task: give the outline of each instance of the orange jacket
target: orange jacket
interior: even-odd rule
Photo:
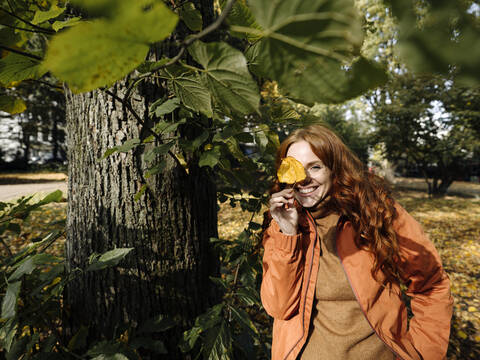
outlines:
[[[440,257],[420,226],[402,207],[397,204],[398,218],[393,222],[398,239],[407,289],[406,293],[411,299],[411,307],[413,314],[408,326],[406,306],[402,300],[399,285],[393,284],[391,288],[385,287],[371,276],[374,258],[370,252],[358,249],[354,243],[355,233],[350,221],[338,226],[336,238],[337,253],[358,302],[367,320],[381,340],[386,344],[399,359],[414,359],[437,360],[444,359],[447,351],[453,302],[450,292],[449,280],[442,267]],[[312,310],[320,255],[320,245],[317,238],[315,222],[308,212],[301,213],[302,233],[292,236],[281,233],[277,223],[273,220],[264,235],[263,277],[261,288],[261,298],[265,309],[274,319],[272,349],[272,360],[295,360],[301,350],[307,338]],[[380,272],[377,277],[383,278]]]

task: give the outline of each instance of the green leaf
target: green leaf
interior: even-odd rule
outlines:
[[[163,332],[175,326],[176,322],[170,317],[165,316],[160,314],[148,320],[139,328],[138,333],[141,334],[146,334],[159,332]]]
[[[2,311],[1,315],[2,319],[6,319],[13,318],[16,314],[16,307],[21,286],[21,281],[16,281],[8,283],[7,289],[4,297],[2,303]]]
[[[36,205],[40,206],[53,202],[59,202],[62,200],[63,196],[63,194],[61,190],[57,190],[55,191],[54,191],[45,196],[42,200],[39,201]]]
[[[203,82],[210,92],[218,105],[226,115],[233,114],[244,115],[257,111],[260,98],[258,88],[255,82],[248,71],[245,58],[242,53],[225,43],[205,43],[198,41],[191,45],[188,50],[196,62],[202,65],[204,69],[201,73],[201,77]]]
[[[74,18],[70,18],[64,21],[55,21],[52,25],[52,29],[57,32],[62,29],[64,28],[73,26],[79,24],[79,22],[81,19],[81,17],[72,17]]]
[[[254,222],[249,222],[248,226],[249,226],[250,229],[254,230],[258,230],[262,229],[262,225],[258,223]]]
[[[21,113],[26,110],[26,103],[20,98],[19,98],[12,96],[7,95],[5,96],[0,96],[0,111],[3,111],[8,113],[12,115],[19,113]]]
[[[258,331],[253,322],[250,318],[249,314],[245,311],[243,309],[232,306],[229,305],[229,310],[233,316],[234,319],[243,327],[254,335],[258,335]]]
[[[108,149],[107,149],[103,155],[103,156],[99,159],[102,160],[115,153],[118,151],[118,147],[116,146]]]
[[[205,341],[204,348],[203,352],[206,359],[217,360],[230,360],[232,341],[230,331],[225,321],[222,321],[220,324],[208,330],[205,335]]]
[[[204,142],[208,140],[210,134],[209,131],[205,130],[201,132],[201,134],[194,139],[191,144],[192,145],[192,149],[196,149],[200,147]]]
[[[10,46],[15,45],[21,41],[21,38],[19,34],[14,29],[5,27],[0,29],[0,39],[2,39],[2,45],[6,46]]]
[[[179,343],[179,347],[182,352],[186,353],[192,350],[197,340],[202,332],[202,331],[203,330],[198,327],[194,327],[184,332],[182,338]]]
[[[155,113],[156,117],[161,117],[161,116],[172,112],[180,106],[180,102],[179,98],[175,97],[171,99],[166,100],[168,101],[163,102],[163,99],[162,99],[155,101],[150,107],[150,111],[149,109],[150,114]]]
[[[87,10],[88,14],[92,16],[105,16],[112,17],[116,15],[118,16],[118,13],[122,11],[122,6],[124,6],[123,0],[70,0],[71,3],[83,9]]]
[[[454,66],[456,79],[465,86],[480,86],[479,60],[480,56],[480,29],[477,16],[471,14],[471,4],[459,0],[427,1],[423,2],[425,13],[420,17],[415,8],[419,5],[415,2],[409,1],[389,0],[393,15],[397,17],[399,26],[398,47],[401,56],[411,70],[420,73],[441,73],[448,76]]]
[[[71,351],[84,348],[87,345],[88,327],[84,326],[81,326],[77,333],[72,337],[68,343],[68,349]]]
[[[58,7],[55,3],[53,3],[50,9],[46,11],[37,10],[35,13],[33,20],[31,22],[36,25],[44,22],[51,19],[55,18],[61,14],[65,11],[65,8]]]
[[[162,160],[162,161],[149,168],[148,169],[145,174],[145,177],[148,178],[152,176],[156,175],[163,172],[166,166],[166,161]]]
[[[104,269],[108,267],[112,267],[117,265],[121,260],[125,258],[128,253],[134,249],[132,248],[119,248],[112,250],[108,251],[103,254],[98,258],[94,259],[92,263],[87,267],[86,271],[95,271]]]
[[[174,122],[170,122],[162,120],[156,123],[154,127],[154,131],[159,134],[164,133],[168,133],[176,131],[179,125],[186,123],[186,120],[187,119],[183,118],[178,121]]]
[[[261,30],[261,28],[256,21],[252,13],[246,4],[242,1],[235,1],[232,8],[227,17],[228,24],[233,25],[241,26]],[[242,38],[246,38],[252,42],[257,40],[261,37],[259,35],[249,34],[238,32],[232,31],[232,35]],[[220,0],[220,4],[222,9],[223,10],[228,0]]]
[[[143,184],[140,189],[135,195],[134,197],[134,201],[137,202],[139,199],[140,201],[141,196],[143,195],[147,188],[147,185],[145,184]]]
[[[13,318],[9,318],[0,328],[0,344],[2,348],[6,351],[10,351],[11,346],[16,334],[18,328],[18,324],[16,320]]]
[[[40,253],[28,257],[21,262],[16,265],[17,266],[16,270],[12,273],[8,279],[10,282],[19,280],[23,275],[28,275],[32,273],[35,268],[39,265],[49,264],[53,262],[58,258],[50,254],[44,253]]]
[[[210,308],[204,313],[197,317],[195,322],[195,326],[200,328],[203,331],[211,328],[216,325],[222,320],[222,316],[223,304],[217,304]]]
[[[206,88],[202,83],[198,75],[189,73],[184,71],[178,71],[178,69],[172,67],[164,70],[163,74],[169,79],[168,83],[170,88],[181,101],[184,106],[193,111],[202,113],[208,117],[212,117],[213,113],[211,103],[211,98],[210,94]]]
[[[67,82],[75,93],[90,91],[99,87],[112,85],[116,81],[123,77],[142,63],[149,49],[147,44],[132,42],[128,42],[126,36],[122,37],[122,33],[115,35],[110,23],[104,20],[97,20],[87,23],[82,23],[57,35],[51,42],[43,66],[60,79]]]
[[[91,359],[93,360],[129,360],[128,357],[127,357],[121,353],[117,353],[113,354],[101,354]]]
[[[159,340],[155,340],[151,338],[142,337],[138,337],[133,339],[129,345],[133,348],[135,349],[142,348],[150,350],[158,354],[167,354],[168,352],[163,341]]]
[[[137,67],[137,71],[141,73],[146,73],[150,72],[159,67],[167,63],[172,59],[167,58],[163,58],[157,61],[146,61]]]
[[[6,57],[0,59],[0,83],[7,85],[13,82],[17,82],[22,81],[28,79],[35,79],[39,78],[42,74],[39,70],[39,66],[40,62],[34,59],[28,58],[28,57],[13,53],[9,53]]]
[[[122,344],[117,342],[101,341],[93,346],[92,348],[88,350],[87,355],[94,356],[116,355],[122,351]],[[102,359],[111,359],[109,358],[99,358]]]
[[[17,338],[14,341],[9,352],[5,355],[5,360],[17,360],[22,358],[22,354],[28,352],[26,348],[29,341],[30,341],[30,337],[26,334],[25,336]]]
[[[236,293],[235,295],[247,306],[255,306],[260,305],[260,299],[258,298],[258,294],[255,290],[255,289],[248,287],[243,287],[245,288],[240,288]]]
[[[250,56],[254,71],[263,76],[277,81],[283,93],[300,102],[311,104],[315,102],[342,102],[384,82],[387,77],[364,59],[360,61],[360,66],[351,64],[352,71],[347,71],[352,61],[358,54],[363,39],[360,19],[355,8],[353,0],[294,0],[286,2],[271,2],[267,0],[251,0],[248,4],[262,30],[247,28],[232,27],[231,29],[261,35],[262,39],[254,48],[255,56]],[[356,70],[359,67],[367,70],[367,75],[359,74]]]
[[[75,92],[85,92],[104,86],[108,86],[121,79],[144,61],[149,49],[149,44],[162,40],[169,35],[176,25],[178,17],[167,8],[162,2],[144,1],[139,2],[129,1],[121,1],[121,13],[110,19],[99,19],[88,22],[83,22],[55,36],[51,42],[43,65],[59,78],[67,82]],[[146,11],[143,6],[148,3],[152,5]]]
[[[121,145],[116,147],[116,151],[121,152],[128,152],[134,148],[135,147],[141,144],[141,142],[139,138],[134,138],[126,141]]]
[[[296,101],[311,104],[315,102],[332,103],[340,103],[360,95],[368,89],[377,87],[385,83],[388,78],[383,68],[374,62],[360,56],[347,71],[338,63],[331,60],[327,60],[323,61],[319,58],[309,64],[305,64],[305,71],[299,71],[290,78],[284,78],[282,82],[282,90],[289,96]],[[317,70],[322,68],[322,72]]]
[[[22,276],[26,274],[31,274],[35,268],[36,266],[32,257],[29,257],[21,263],[21,265],[10,275],[9,280],[10,281],[15,281],[19,279]]]
[[[208,166],[212,168],[214,168],[218,163],[220,159],[221,155],[220,148],[216,146],[212,149],[202,153],[199,160],[199,166],[201,167]]]
[[[158,156],[162,156],[168,153],[168,152],[172,147],[175,143],[175,141],[172,141],[167,143],[158,145],[149,151],[145,153],[144,158],[145,162],[151,162]]]
[[[220,288],[224,290],[226,290],[228,289],[228,285],[226,281],[224,279],[210,276],[209,279]]]
[[[180,17],[190,30],[195,31],[200,31],[202,28],[202,19],[201,12],[195,8],[194,4],[190,2],[186,2],[180,9],[179,13]]]

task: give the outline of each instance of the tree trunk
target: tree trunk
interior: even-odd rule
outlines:
[[[209,239],[217,236],[217,209],[215,184],[205,168],[190,167],[188,173],[171,157],[167,157],[167,166],[161,174],[145,180],[143,156],[147,146],[141,146],[127,153],[116,153],[103,160],[99,160],[108,148],[119,145],[132,138],[145,138],[150,135],[120,103],[102,91],[76,95],[67,91],[67,129],[69,177],[66,256],[69,269],[85,268],[92,253],[101,253],[117,247],[133,247],[134,249],[118,267],[97,272],[85,272],[68,286],[65,293],[65,325],[67,336],[73,336],[83,324],[89,328],[89,340],[117,337],[125,330],[124,326],[136,327],[147,319],[159,314],[173,318],[179,325],[172,332],[162,334],[169,353],[165,358],[170,359],[182,358],[176,346],[182,331],[191,326],[194,318],[219,299],[208,277],[218,274],[218,259],[215,255]],[[135,110],[148,125],[148,105],[165,93],[165,89],[151,82],[132,95]],[[122,99],[126,89],[125,82],[118,82],[111,91]],[[148,190],[135,202],[134,197],[144,183],[148,183]]]

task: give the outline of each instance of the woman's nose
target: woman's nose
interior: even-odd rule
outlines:
[[[308,184],[311,180],[310,176],[309,175],[307,171],[306,173],[306,178],[301,181],[297,182],[297,184],[301,185],[299,186],[304,186]]]

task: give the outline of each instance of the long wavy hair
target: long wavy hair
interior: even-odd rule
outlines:
[[[378,280],[378,272],[381,271],[385,276],[386,283],[401,282],[402,274],[401,269],[397,266],[400,260],[398,243],[393,226],[393,222],[397,215],[394,205],[394,201],[388,186],[383,179],[369,171],[366,167],[333,131],[322,125],[312,125],[307,127],[296,130],[281,143],[277,153],[276,168],[280,166],[281,161],[286,155],[291,144],[304,140],[310,144],[312,150],[332,172],[332,183],[329,206],[341,215],[341,219],[345,219],[350,221],[357,234],[355,241],[357,247],[364,249],[373,253],[375,261],[372,270],[372,276]],[[285,186],[276,179],[270,191],[272,193],[280,191]]]

